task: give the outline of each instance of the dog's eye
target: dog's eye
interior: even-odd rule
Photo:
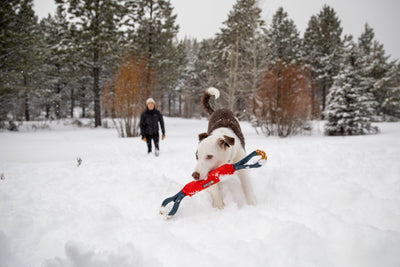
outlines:
[[[198,153],[197,151],[195,155],[196,159],[197,161],[198,159]]]
[[[209,160],[213,158],[213,155],[207,155],[207,159]]]

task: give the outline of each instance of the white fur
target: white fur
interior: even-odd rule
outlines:
[[[244,149],[241,145],[240,140],[232,130],[228,128],[218,128],[211,133],[208,137],[202,140],[199,144],[197,152],[198,161],[194,171],[200,173],[200,179],[205,179],[209,172],[222,165],[228,163],[232,164],[239,161],[247,155]],[[248,204],[255,205],[256,203],[255,197],[248,177],[247,178],[246,170],[240,170],[238,173],[242,188]],[[218,183],[210,188],[210,192],[213,200],[213,206],[222,209],[224,206],[222,194]],[[229,147],[221,148],[219,145],[219,140],[224,139],[224,136],[234,137],[235,143]]]
[[[240,155],[244,154],[242,150],[240,145],[236,145],[236,144],[225,149],[221,149],[218,143],[220,138],[225,138],[222,136],[226,135],[235,138],[235,144],[239,140],[232,130],[225,128],[218,128],[210,135],[199,143],[197,153],[198,159],[197,164],[194,171],[200,173],[200,180],[206,179],[207,176],[210,171],[226,163],[234,163],[233,160],[236,160],[239,153]],[[212,159],[209,159],[209,156],[212,156]]]
[[[218,89],[213,87],[211,87],[207,89],[207,91],[209,94],[214,96],[216,100],[217,99],[218,99],[220,95],[220,93]]]

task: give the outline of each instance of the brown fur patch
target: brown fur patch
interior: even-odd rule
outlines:
[[[235,141],[235,139],[231,137],[224,135],[223,137],[225,138],[219,138],[218,141],[218,145],[219,145],[221,149],[226,149],[231,146],[234,145]]]
[[[210,94],[206,90],[203,95],[201,100],[203,109],[210,115],[208,126],[207,134],[209,135],[216,129],[225,127],[231,129],[238,137],[243,148],[245,147],[245,140],[238,121],[234,115],[233,112],[228,109],[220,109],[214,110],[210,103],[211,94]],[[203,140],[206,136],[201,139],[199,135],[199,141]]]
[[[232,111],[231,111],[227,109],[216,109],[211,115],[209,119],[209,121],[207,133],[210,134],[216,129],[225,127],[231,129],[238,137],[240,141],[242,146],[245,147],[245,142],[244,137],[242,133],[241,128],[238,121],[235,117]]]
[[[229,145],[231,146],[235,144],[235,139],[232,137],[224,135],[225,142]]]
[[[210,135],[207,133],[203,133],[199,134],[199,142],[200,142],[204,139],[208,137]]]

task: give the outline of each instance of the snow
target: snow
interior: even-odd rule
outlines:
[[[0,180],[0,267],[37,266],[51,267],[72,266],[86,267],[119,266],[297,266],[336,266],[391,267],[400,266],[400,123],[379,123],[381,134],[349,137],[324,137],[321,123],[316,123],[311,135],[284,138],[258,136],[248,123],[241,123],[246,139],[248,153],[257,148],[266,151],[269,161],[262,168],[249,170],[258,202],[256,206],[246,205],[236,176],[223,183],[226,207],[222,210],[212,209],[209,194],[204,191],[183,200],[177,213],[171,220],[165,220],[159,213],[160,203],[166,198],[176,193],[191,179],[198,134],[206,130],[208,121],[165,118],[167,134],[165,140],[161,142],[161,155],[157,158],[153,155],[147,155],[145,143],[138,138],[118,138],[115,129],[80,128],[58,122],[50,124],[50,129],[34,130],[25,123],[20,132],[0,132],[0,172],[4,179]],[[78,167],[77,158],[82,158],[82,164]]]

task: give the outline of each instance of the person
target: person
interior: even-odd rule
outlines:
[[[159,157],[159,128],[158,124],[160,124],[162,133],[162,141],[165,137],[165,129],[163,117],[160,111],[155,108],[155,102],[153,98],[148,98],[146,101],[146,109],[141,115],[140,124],[140,128],[142,140],[147,143],[148,151],[149,155],[152,151],[152,141],[153,139],[155,150],[155,155]]]

